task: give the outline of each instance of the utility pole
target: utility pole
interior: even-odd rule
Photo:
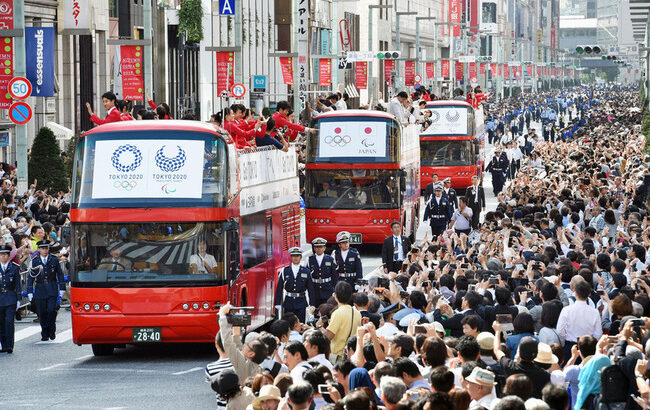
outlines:
[[[152,51],[153,46],[152,37],[152,9],[151,0],[144,0],[143,5],[143,18],[144,36],[144,40],[150,42],[149,46],[144,46],[144,81],[145,89],[153,90],[152,87],[153,80],[152,75],[153,70]]]
[[[18,36],[14,37],[14,41],[15,59],[14,63],[15,71],[14,76],[26,76],[26,60],[24,29],[25,28],[24,13],[24,0],[14,0],[14,29],[24,32]],[[26,124],[15,126],[16,140],[17,181],[17,189],[19,193],[23,193],[27,191],[28,187],[28,174],[27,139]]]
[[[416,50],[416,72],[421,75],[420,64],[420,20],[431,20],[435,21],[437,17],[428,16],[426,17],[416,17],[416,46],[415,44]],[[434,62],[437,48],[437,28],[434,22]],[[435,76],[435,69],[434,71],[434,78]]]
[[[373,39],[373,27],[372,23],[373,19],[373,9],[388,9],[392,8],[392,5],[368,5],[368,51],[373,51],[374,46]],[[375,91],[376,89],[374,85],[373,71],[374,59],[368,63],[368,82],[369,96],[374,103],[375,101]]]

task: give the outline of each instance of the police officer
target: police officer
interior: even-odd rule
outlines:
[[[11,247],[3,244],[0,248],[0,343],[2,348],[0,352],[12,353],[14,345],[14,317],[17,309],[20,305],[21,285],[20,271],[18,265],[9,262],[9,256],[11,251]]]
[[[338,280],[343,280],[349,283],[354,287],[356,283],[356,281],[363,278],[362,263],[358,251],[349,245],[350,235],[347,231],[342,231],[337,234],[337,242],[339,246],[339,249],[335,250],[332,255],[337,265]]]
[[[506,177],[506,172],[508,168],[508,159],[501,155],[501,148],[496,148],[494,154],[494,155],[490,162],[486,168],[486,171],[491,173],[492,177],[492,182],[494,195],[497,196],[501,191],[505,183]]]
[[[61,299],[65,291],[65,285],[64,276],[57,257],[49,254],[50,247],[51,243],[46,239],[37,242],[38,253],[40,254],[31,259],[31,267],[29,272],[27,285],[29,299],[35,303],[41,327],[41,341],[55,340],[57,308],[60,306]]]
[[[443,192],[443,196],[447,197],[453,209],[459,208],[458,207],[458,200],[456,192],[452,187],[451,189],[451,179],[452,178],[448,177],[443,180],[444,185]]]
[[[308,268],[300,264],[302,257],[302,250],[298,247],[293,247],[288,250],[291,256],[291,264],[280,271],[275,294],[275,305],[279,312],[280,317],[287,313],[293,313],[297,316],[301,323],[305,323],[306,312],[306,308],[310,305],[315,307],[315,299],[313,282]],[[305,298],[309,297],[309,302]]]
[[[437,185],[435,188],[434,195],[426,206],[424,214],[424,219],[425,221],[429,220],[433,238],[437,238],[446,229],[447,225],[451,219],[453,209],[448,198],[443,196],[443,189],[442,185]]]
[[[311,272],[311,277],[314,284],[315,296],[315,306],[319,306],[330,298],[334,291],[334,288],[338,280],[338,275],[335,261],[333,257],[324,253],[327,241],[321,237],[313,239],[312,243],[314,254],[308,258],[308,262],[307,266]]]

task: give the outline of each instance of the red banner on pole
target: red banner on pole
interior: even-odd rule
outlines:
[[[502,65],[498,65],[498,75],[500,78],[503,74],[503,67]]]
[[[474,62],[470,62],[469,65],[469,73],[470,81],[477,78],[477,64]]]
[[[441,77],[449,77],[450,75],[450,61],[448,60],[442,60],[441,63]]]
[[[122,75],[122,89],[123,99],[127,100],[142,101],[144,100],[143,93],[144,83],[143,85],[142,52],[142,46],[120,46],[120,54],[121,58],[120,67]]]
[[[0,42],[1,46],[0,51],[0,109],[8,109],[12,102],[12,98],[8,91],[7,87],[9,82],[13,77],[13,38],[9,37],[0,37]]]
[[[527,70],[527,74],[528,76],[532,76],[533,74],[533,67],[530,65],[529,64],[526,68]]]
[[[497,64],[490,64],[490,68],[491,74],[492,77],[496,77],[498,74],[498,68]]]
[[[481,75],[485,75],[486,73],[486,64],[484,63],[480,63],[480,73]]]
[[[433,79],[434,77],[434,64],[432,63],[426,63],[425,68],[426,74],[426,78],[429,79]]]
[[[217,86],[217,95],[220,96],[223,91],[229,91],[234,83],[234,52],[216,52]]]
[[[357,89],[367,89],[367,61],[359,61],[355,63],[355,85]]]
[[[331,86],[331,59],[319,59],[319,86]]]
[[[456,81],[463,81],[464,74],[464,70],[463,63],[456,61],[455,64],[455,77]]]
[[[415,79],[414,81],[415,73],[415,61],[405,61],[405,86],[414,86],[415,84]]]
[[[537,76],[540,77],[542,76],[541,71],[541,67],[538,66],[537,69]]]
[[[462,13],[460,0],[449,0],[449,21],[452,23],[461,23],[461,15]],[[453,36],[456,37],[460,36],[460,25],[453,25]]]
[[[504,65],[504,78],[508,79],[509,77],[510,71],[510,67]]]
[[[522,70],[521,72],[521,67],[515,67],[517,68],[513,68],[513,72],[515,73],[516,78],[520,78],[521,76]]]
[[[14,29],[14,9],[13,0],[3,0],[0,4],[0,29]]]
[[[280,57],[279,59],[281,67],[282,75],[284,84],[294,86],[293,73],[293,64],[292,57]]]
[[[394,60],[384,60],[384,77],[387,84],[387,85],[392,86],[392,80],[391,73],[395,68],[396,61]]]

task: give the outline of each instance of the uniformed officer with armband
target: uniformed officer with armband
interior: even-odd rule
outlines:
[[[350,236],[349,232],[343,231],[337,234],[337,242],[339,246],[339,249],[335,250],[332,255],[336,263],[339,277],[337,279],[346,281],[354,287],[356,285],[356,281],[363,278],[362,263],[358,251],[349,246]]]
[[[443,180],[444,187],[443,190],[443,196],[446,196],[448,200],[449,200],[452,207],[454,209],[458,208],[458,200],[456,191],[452,188],[451,187],[451,179],[452,178],[448,177]]]
[[[310,269],[315,291],[315,301],[314,305],[318,307],[323,303],[327,302],[334,292],[334,288],[338,280],[338,275],[334,258],[324,253],[327,241],[321,237],[313,239],[312,243],[314,254],[308,258],[308,262],[307,267]]]
[[[2,348],[0,352],[6,352],[10,354],[13,352],[14,342],[14,318],[16,310],[20,306],[21,282],[19,266],[17,264],[9,262],[9,256],[12,250],[10,246],[3,244],[0,248],[0,343]]]
[[[453,209],[448,198],[443,195],[443,187],[439,183],[434,190],[434,194],[425,209],[423,218],[426,222],[428,219],[432,233],[432,237],[436,238],[443,233],[451,219]]]
[[[49,254],[50,247],[51,243],[46,239],[37,242],[38,253],[40,254],[31,259],[31,267],[29,272],[27,286],[29,299],[35,303],[41,327],[41,341],[55,340],[57,308],[60,306],[61,299],[65,291],[65,285],[64,276],[57,257]]]
[[[297,316],[301,323],[305,323],[306,309],[309,306],[315,306],[315,300],[314,287],[309,268],[301,265],[302,252],[299,247],[293,247],[288,250],[291,256],[291,264],[280,271],[275,294],[275,305],[280,317],[287,313],[293,313]],[[307,300],[308,296],[309,302]]]

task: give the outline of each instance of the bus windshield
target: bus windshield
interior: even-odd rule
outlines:
[[[72,208],[139,208],[224,207],[227,200],[227,161],[225,142],[209,133],[177,130],[141,130],[132,132],[108,132],[89,134],[82,139],[76,148]]]
[[[474,165],[476,162],[476,157],[475,146],[472,140],[440,140],[436,141],[420,141],[421,151],[421,166],[461,166]]]
[[[419,134],[422,136],[473,136],[475,132],[475,118],[473,108],[462,105],[437,105],[426,107],[423,112],[427,127]]]
[[[306,175],[305,196],[307,209],[395,209],[400,207],[400,189],[404,189],[399,177],[399,170],[390,170],[339,169],[335,170],[308,170]]]
[[[73,224],[72,229],[73,246],[72,279],[74,283],[97,287],[128,286],[165,286],[171,284],[188,284],[197,283],[215,285],[225,285],[223,222],[211,223],[123,223]]]
[[[369,116],[352,117],[343,116],[339,117],[327,117],[320,119],[315,119],[319,132],[308,139],[307,150],[307,163],[376,163],[397,162],[399,157],[399,144],[400,130],[399,125],[395,120],[386,118]]]

